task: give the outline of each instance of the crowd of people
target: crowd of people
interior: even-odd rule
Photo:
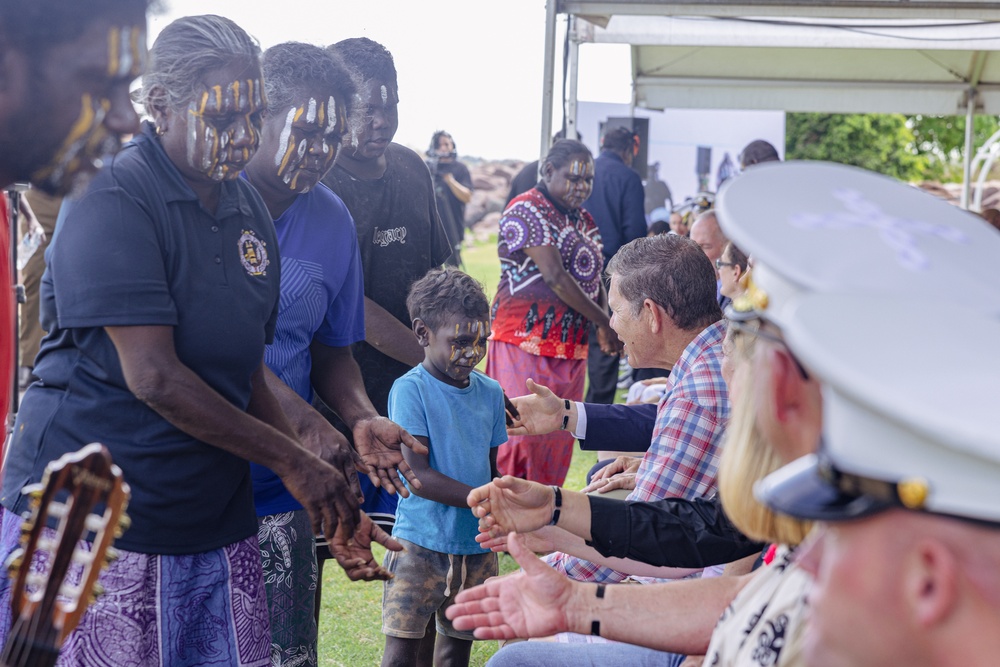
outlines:
[[[14,0],[0,4],[0,182],[33,184],[29,200],[51,244],[30,271],[39,294],[38,327],[26,329],[27,385],[7,448],[0,487],[0,558],[19,547],[24,514],[48,463],[95,441],[105,444],[131,487],[131,527],[115,541],[119,556],[101,576],[102,592],[58,648],[60,665],[315,665],[323,563],[331,558],[354,580],[383,581],[383,665],[468,666],[473,639],[507,639],[489,665],[794,665],[992,665],[1000,620],[1000,446],[992,407],[1000,388],[1000,282],[992,268],[1000,233],[980,218],[884,176],[829,163],[782,163],[773,145],[755,140],[739,155],[742,169],[701,212],[647,227],[632,130],[606,127],[597,159],[581,141],[556,136],[546,156],[517,178],[499,224],[499,286],[491,305],[482,285],[457,268],[471,181],[448,132],[435,132],[425,159],[397,143],[399,87],[391,53],[371,38],[349,38],[323,48],[290,41],[264,50],[234,21],[214,15],[184,17],[166,26],[146,54],[147,0]],[[653,397],[627,405],[613,403],[619,356],[659,377]],[[601,458],[584,490],[563,488],[575,441]],[[0,576],[0,643],[12,634],[11,581]],[[522,571],[496,578],[499,551],[510,551]],[[141,74],[141,123],[127,88]],[[2,316],[13,327],[12,290],[2,290]],[[387,549],[380,565],[371,544]]]

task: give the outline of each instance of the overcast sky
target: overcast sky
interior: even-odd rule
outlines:
[[[454,135],[460,154],[490,158],[536,159],[540,130],[545,11],[545,0],[501,0],[497,4],[476,0],[292,0],[265,3],[258,0],[162,0],[167,10],[150,20],[150,45],[164,25],[183,15],[214,13],[231,18],[267,47],[290,40],[326,45],[349,37],[366,36],[385,45],[394,55],[400,88],[400,122],[395,141],[424,150],[433,132],[441,128]],[[629,48],[616,45],[585,45],[581,50],[580,99],[624,103],[629,99]],[[561,67],[557,69],[556,100],[560,97]]]

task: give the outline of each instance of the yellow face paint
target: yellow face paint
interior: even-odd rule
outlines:
[[[215,181],[231,180],[236,178],[255,153],[260,140],[260,114],[266,106],[260,79],[233,80],[227,85],[214,85],[207,88],[188,105],[187,159],[190,166]]]
[[[146,35],[144,26],[123,26],[110,28],[107,37],[107,64],[102,66],[107,74],[107,80],[96,82],[92,91],[82,93],[80,100],[80,113],[50,163],[32,175],[32,181],[47,190],[61,192],[67,189],[79,172],[99,169],[104,157],[115,153],[120,147],[120,137],[103,125],[113,103],[106,97],[109,86],[130,82],[142,74],[146,61]]]
[[[311,96],[300,105],[289,108],[284,117],[284,123],[278,137],[274,160],[278,177],[293,192],[303,193],[312,189],[333,164],[347,124],[345,107],[332,96],[324,98]]]

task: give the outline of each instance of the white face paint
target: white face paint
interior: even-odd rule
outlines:
[[[260,79],[238,80],[225,84],[218,84],[205,87],[200,96],[189,103],[187,111],[188,116],[187,157],[189,165],[215,181],[235,179],[256,150],[259,142],[260,113],[264,106]]]
[[[387,103],[388,95],[387,88],[385,85],[381,85],[380,90],[381,98],[383,106]]]
[[[279,136],[278,149],[274,158],[275,167],[281,167],[283,159],[288,152],[289,145],[289,141],[291,134],[292,126],[296,113],[296,108],[292,107],[287,113],[284,126]]]
[[[325,101],[319,95],[300,99],[296,105],[288,109],[275,146],[274,161],[277,175],[283,184],[295,193],[305,193],[312,189],[332,165],[337,152],[331,149],[331,143],[339,145],[341,136],[346,130],[346,111],[343,105],[338,105],[334,96],[328,96]]]

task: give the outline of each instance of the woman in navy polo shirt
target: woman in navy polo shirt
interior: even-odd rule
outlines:
[[[248,459],[273,469],[310,514],[314,528],[332,536],[340,520],[351,534],[358,520],[357,503],[342,474],[300,446],[264,380],[264,346],[272,338],[279,297],[279,265],[274,227],[260,196],[239,175],[257,148],[265,101],[257,44],[233,22],[214,15],[182,18],[164,29],[152,48],[141,95],[152,121],[93,181],[53,243],[42,295],[42,319],[49,332],[36,363],[37,381],[25,395],[3,478],[0,556],[17,546],[19,515],[28,506],[20,488],[40,479],[45,463],[95,440],[107,445],[132,489],[132,526],[116,544],[122,555],[101,578],[106,589],[62,648],[66,664],[270,664],[270,639]],[[0,583],[0,614],[9,614],[9,591]],[[0,631],[9,631],[9,618],[0,618]]]

